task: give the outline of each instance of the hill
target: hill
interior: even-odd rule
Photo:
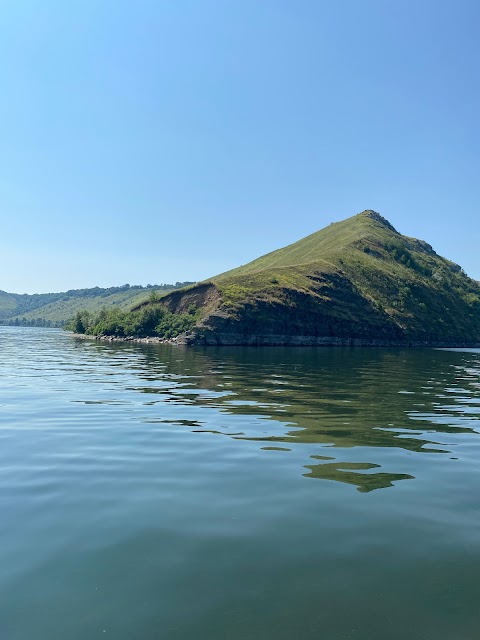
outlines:
[[[295,243],[261,257],[245,265],[198,284],[168,293],[155,303],[144,302],[135,308],[134,313],[163,309],[172,316],[193,318],[183,342],[202,344],[392,344],[459,345],[480,343],[480,284],[468,277],[458,265],[440,256],[426,242],[402,235],[384,218],[374,211],[368,210],[341,222],[335,223]]]
[[[31,326],[62,326],[81,309],[94,313],[105,307],[126,310],[148,299],[152,292],[166,292],[192,283],[175,283],[177,284],[150,285],[146,287],[125,285],[119,287],[101,288],[97,287],[57,293],[33,294],[17,294],[0,291],[0,324]]]

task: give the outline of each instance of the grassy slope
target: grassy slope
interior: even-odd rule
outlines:
[[[16,298],[14,294],[10,294],[4,291],[0,291],[0,319],[5,317],[9,317],[14,314],[18,307],[18,303]]]
[[[103,307],[115,307],[123,310],[127,310],[149,299],[151,290],[146,288],[131,287],[127,289],[118,290],[109,294],[108,290],[88,290],[89,295],[85,296],[83,291],[79,290],[56,294],[37,294],[30,296],[0,292],[0,320],[12,321],[16,318],[30,322],[41,319],[54,323],[62,323],[73,317],[78,310],[87,310],[94,313],[99,311]],[[159,291],[160,296],[167,291]]]
[[[145,290],[130,290],[127,292],[120,292],[105,297],[101,296],[88,299],[82,298],[68,298],[48,304],[36,310],[26,313],[21,316],[28,320],[32,320],[38,317],[57,322],[64,322],[71,318],[78,310],[87,310],[91,312],[97,312],[103,307],[109,307],[114,306],[123,310],[127,310],[137,303],[144,300],[148,299],[149,292]]]
[[[400,235],[385,219],[370,210],[341,222],[332,225],[280,250],[275,251],[239,268],[217,276],[210,281],[219,294],[215,313],[204,318],[203,325],[213,331],[241,332],[245,334],[286,332],[290,335],[334,335],[338,336],[400,338],[435,340],[480,339],[480,285],[465,275],[457,265],[437,255],[427,243]],[[193,294],[191,287],[185,296]]]
[[[265,255],[245,265],[216,277],[219,280],[228,277],[253,273],[260,270],[283,267],[300,265],[317,262],[321,260],[334,260],[343,254],[344,249],[353,243],[364,238],[374,238],[380,243],[389,238],[394,231],[392,227],[388,227],[365,214],[366,212],[337,223],[333,223],[327,227],[308,236],[288,246]]]

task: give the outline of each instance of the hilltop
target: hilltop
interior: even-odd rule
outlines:
[[[153,315],[154,308],[184,319],[190,314],[191,321],[186,324],[189,330],[181,339],[186,343],[207,344],[400,344],[456,345],[480,343],[480,285],[465,274],[460,266],[438,255],[428,243],[402,235],[381,214],[368,210],[341,222],[335,223],[299,241],[211,279],[167,294],[155,303],[143,302],[133,312]]]
[[[145,287],[138,285],[132,287],[128,284],[118,287],[102,288],[98,287],[73,290],[57,293],[31,294],[19,294],[0,291],[0,324],[28,326],[62,326],[80,310],[87,310],[93,313],[98,312],[102,308],[115,308],[127,310],[149,299],[152,292],[166,292],[192,283],[179,283],[173,284],[149,285]]]

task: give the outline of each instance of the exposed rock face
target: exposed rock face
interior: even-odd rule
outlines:
[[[171,293],[176,293],[179,295],[169,295],[161,299],[162,304],[170,311],[177,314],[187,313],[192,305],[198,308],[203,308],[206,314],[216,306],[219,301],[220,295],[218,289],[211,283],[201,283]],[[149,301],[145,301],[134,309],[138,309],[150,305]]]
[[[398,234],[398,232],[390,222],[379,213],[372,210],[365,210],[361,215],[368,217],[380,223],[394,233]]]
[[[204,346],[329,346],[356,347],[360,346],[369,347],[427,347],[450,348],[456,347],[475,348],[480,348],[480,342],[471,342],[445,341],[393,340],[369,338],[340,338],[333,336],[275,335],[261,334],[257,335],[251,334],[246,335],[234,333],[213,332],[205,335],[191,334],[186,334],[176,339],[176,344]]]
[[[261,301],[247,304],[233,316],[220,307],[205,318],[190,335],[181,340],[184,344],[221,345],[234,345],[353,346],[435,346],[442,347],[465,346],[479,346],[480,338],[469,339],[464,336],[425,332],[420,329],[416,332],[404,330],[367,300],[351,289],[346,290],[351,296],[348,302],[340,297],[323,303],[313,296],[296,292],[281,303]],[[336,306],[336,313],[332,314],[332,308]]]

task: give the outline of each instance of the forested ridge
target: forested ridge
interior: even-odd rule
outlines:
[[[184,282],[177,282],[173,284],[150,284],[146,286],[125,284],[126,285],[104,288],[98,287],[79,289],[74,289],[58,293],[24,294],[8,293],[0,290],[0,324],[23,326],[44,326],[61,327],[81,309],[91,312],[97,312],[102,308],[116,308],[122,310],[128,309],[148,299],[152,291],[163,293],[192,283]]]

